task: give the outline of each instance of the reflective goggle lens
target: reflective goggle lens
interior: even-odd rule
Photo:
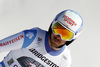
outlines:
[[[61,34],[61,38],[64,40],[71,40],[74,35],[75,34],[65,28],[60,24],[57,22],[56,21],[53,25],[53,27],[52,27],[55,34]]]

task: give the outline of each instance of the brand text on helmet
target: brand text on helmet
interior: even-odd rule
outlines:
[[[72,19],[65,15],[62,17],[64,17],[64,21],[68,21],[66,22],[72,26],[75,25],[76,26],[77,25]]]

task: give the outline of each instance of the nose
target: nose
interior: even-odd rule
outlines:
[[[56,35],[57,39],[61,39],[61,36],[60,35]]]

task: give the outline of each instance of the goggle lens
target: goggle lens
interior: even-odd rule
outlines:
[[[53,25],[53,27],[52,27],[55,34],[61,34],[61,38],[64,40],[71,40],[74,35],[75,34],[65,28],[60,24],[57,22],[56,21]]]

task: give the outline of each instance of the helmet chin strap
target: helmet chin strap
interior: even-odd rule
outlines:
[[[65,44],[62,45],[55,48],[62,48]]]

